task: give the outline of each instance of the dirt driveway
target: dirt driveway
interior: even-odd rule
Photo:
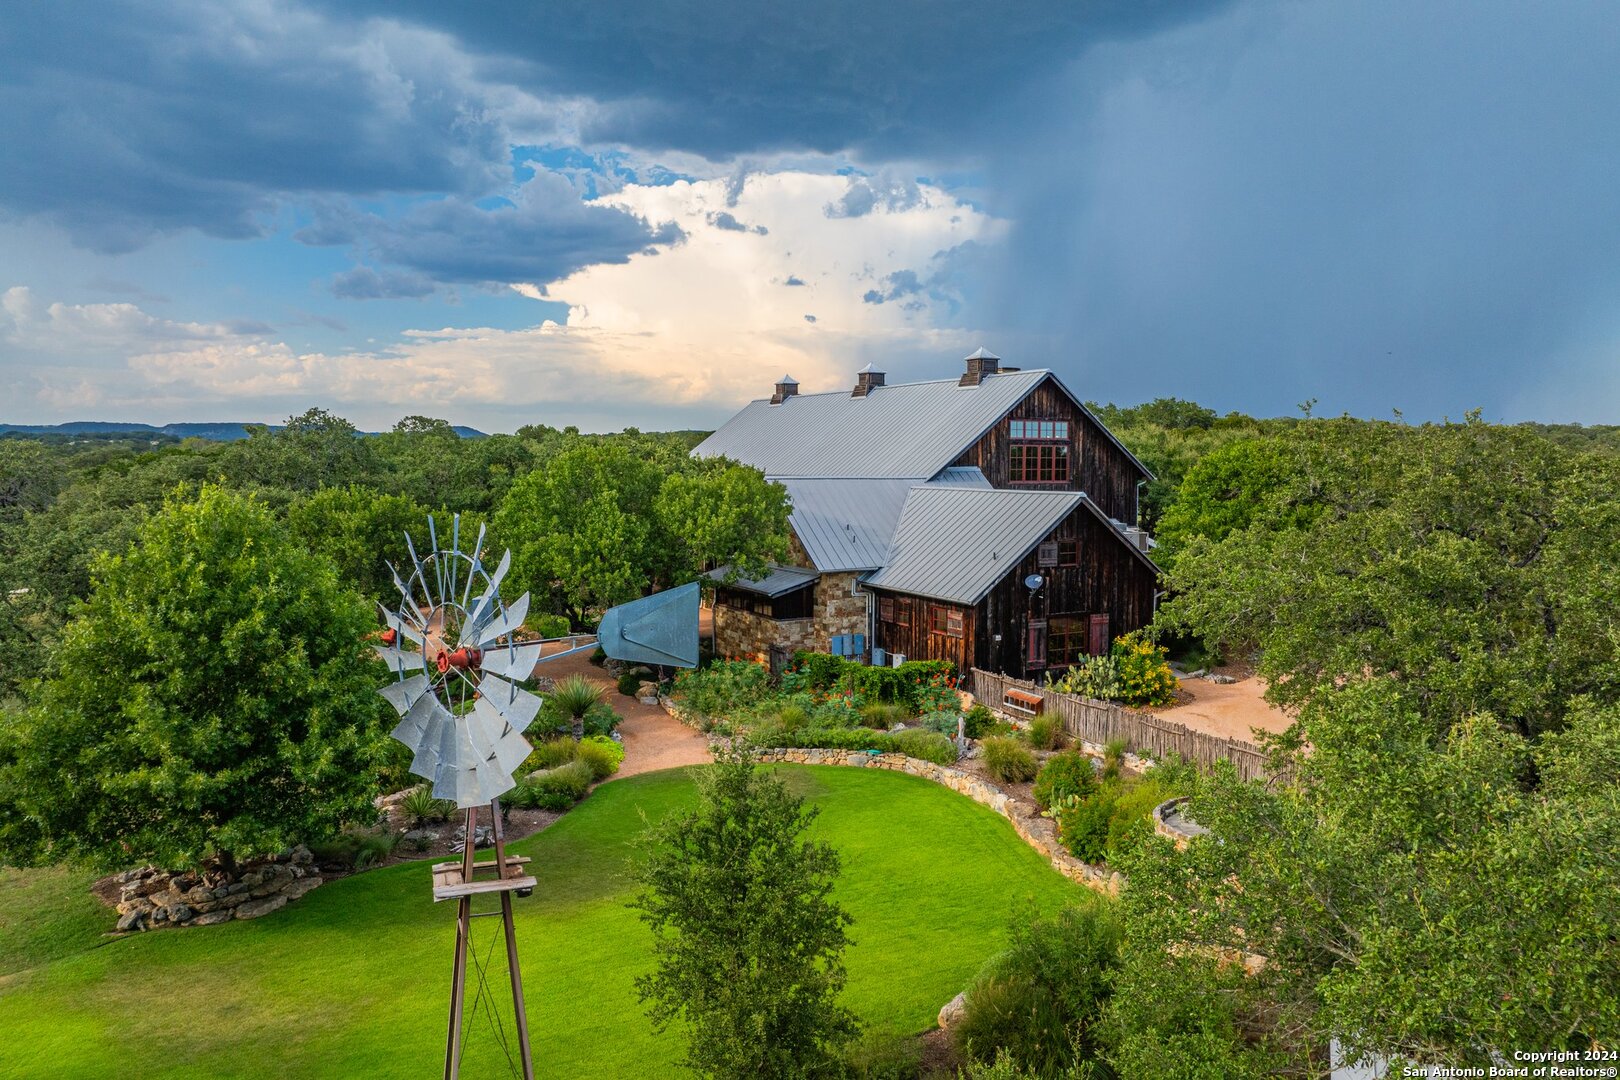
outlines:
[[[1180,680],[1177,704],[1148,710],[1155,715],[1174,720],[1194,730],[1221,738],[1254,742],[1253,729],[1276,733],[1286,730],[1292,722],[1292,717],[1264,700],[1265,683],[1244,668],[1219,668],[1218,673],[1233,675],[1238,681],[1228,684],[1217,684],[1200,677]]]
[[[616,778],[681,766],[705,763],[711,760],[707,737],[669,715],[660,705],[645,705],[637,699],[620,695],[607,672],[589,663],[590,649],[554,660],[544,660],[536,666],[535,674],[558,680],[577,673],[606,689],[608,703],[625,718],[617,729],[623,739],[626,755]]]

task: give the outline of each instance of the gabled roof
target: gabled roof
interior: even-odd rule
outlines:
[[[726,456],[757,468],[771,478],[930,478],[939,473],[1046,379],[1050,378],[1146,478],[1154,475],[1047,369],[1035,369],[986,375],[977,386],[961,386],[955,378],[874,387],[862,398],[845,391],[793,395],[774,406],[767,397],[751,402],[693,450],[694,457]]]
[[[888,561],[890,543],[903,507],[912,489],[926,482],[921,478],[790,478],[779,481],[788,491],[792,504],[789,523],[813,564],[823,573],[878,569]],[[989,489],[991,485],[978,467],[951,467],[941,470],[927,485]]]
[[[888,564],[866,582],[873,587],[967,605],[976,604],[1075,508],[1085,506],[1107,526],[1107,531],[1150,569],[1156,566],[1109,523],[1107,516],[1083,493],[951,487],[931,484],[913,488],[902,511],[890,548]]]
[[[890,540],[911,487],[921,481],[915,478],[858,479],[837,478],[795,478],[781,480],[791,499],[790,525],[815,567],[824,572],[876,569],[887,560]]]
[[[990,375],[977,387],[958,387],[956,379],[897,384],[873,388],[865,397],[852,397],[848,391],[795,395],[773,407],[766,398],[752,402],[692,451],[696,456],[725,456],[756,467],[773,479],[850,477],[927,479],[949,464],[1049,375],[1042,370]]]
[[[760,578],[739,577],[728,584],[725,579],[732,569],[728,564],[708,572],[705,576],[716,583],[774,598],[816,582],[820,576],[817,571],[799,567],[770,566],[765,576]]]

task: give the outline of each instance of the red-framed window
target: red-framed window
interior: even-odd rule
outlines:
[[[929,633],[959,639],[964,636],[962,610],[936,605],[929,608]]]
[[[1069,479],[1069,425],[1067,421],[1058,420],[1013,419],[1009,423],[1010,452],[1009,482],[1015,484],[1045,484],[1066,483]]]
[[[1051,666],[1066,668],[1077,663],[1089,653],[1089,623],[1085,614],[1052,615],[1048,621],[1047,638],[1047,656]]]

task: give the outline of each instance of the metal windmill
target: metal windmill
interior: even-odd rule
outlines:
[[[449,547],[442,547],[434,518],[428,518],[429,550],[420,556],[409,533],[405,538],[411,561],[405,576],[389,565],[401,599],[396,609],[381,608],[386,627],[375,650],[393,672],[396,680],[380,690],[402,718],[391,734],[414,753],[409,771],[431,782],[433,796],[453,801],[466,817],[462,859],[433,865],[433,900],[458,900],[458,919],[444,1076],[451,1080],[458,1076],[472,917],[500,914],[503,924],[523,1080],[534,1078],[514,927],[512,897],[530,895],[537,882],[525,869],[528,857],[507,857],[498,797],[516,786],[512,773],[532,751],[524,733],[539,712],[543,700],[518,684],[530,678],[537,663],[597,646],[597,636],[546,639],[568,645],[542,657],[545,641],[518,639],[530,603],[527,592],[508,607],[499,592],[511,562],[506,551],[492,572],[483,561],[484,527],[468,550],[462,550],[459,514],[453,519]],[[698,650],[698,586],[694,583],[607,610],[600,623],[599,638],[604,651],[614,659],[681,667],[695,667]],[[488,805],[495,859],[475,862],[474,853],[479,808]],[[500,912],[472,912],[473,896],[499,894]],[[483,964],[477,962],[482,996]]]

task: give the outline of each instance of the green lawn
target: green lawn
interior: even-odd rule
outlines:
[[[421,1077],[440,1069],[454,927],[454,906],[430,903],[425,865],[417,862],[359,875],[324,887],[267,919],[196,930],[159,932],[110,941],[99,935],[112,921],[82,896],[86,877],[55,870],[0,875],[0,1051],[0,1076]],[[924,780],[875,770],[782,766],[781,773],[823,810],[816,831],[845,857],[839,897],[854,917],[846,1002],[875,1030],[919,1032],[1003,941],[1008,920],[1031,900],[1044,912],[1089,895],[1051,870],[996,814]],[[648,933],[627,908],[626,867],[643,824],[693,800],[693,788],[679,769],[607,783],[549,830],[514,845],[542,882],[533,897],[516,901],[528,1008],[538,1075],[572,1077],[678,1075],[679,1035],[655,1035],[634,996],[632,979],[647,968]],[[481,1016],[469,1031],[464,1076],[503,1076],[506,1067]],[[491,986],[507,1002],[497,919],[474,920],[475,947],[495,946]]]

